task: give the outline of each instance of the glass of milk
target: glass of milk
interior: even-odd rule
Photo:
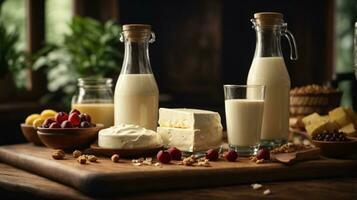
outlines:
[[[261,133],[262,122],[264,106],[265,96],[265,85],[224,85],[225,105],[226,120],[228,141],[230,148],[235,150],[238,154],[244,156],[248,156],[255,155],[259,147],[259,144]]]

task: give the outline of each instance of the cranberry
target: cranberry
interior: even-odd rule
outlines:
[[[79,111],[76,109],[72,109],[69,114],[71,115],[73,113],[77,113],[79,116],[81,114],[80,111]]]
[[[237,152],[233,151],[235,150],[231,150],[229,151],[224,154],[224,158],[228,161],[233,162],[238,158],[238,156]]]
[[[169,152],[168,151],[164,151],[162,150],[158,152],[157,156],[157,160],[162,163],[165,164],[170,162],[171,161],[171,157]]]
[[[73,125],[70,121],[66,120],[62,122],[61,127],[64,128],[73,128]]]
[[[263,149],[259,149],[257,153],[256,158],[260,160],[262,159],[266,160],[270,160],[270,151],[267,149],[261,148]]]
[[[68,118],[68,119],[73,125],[74,126],[79,126],[81,121],[78,114],[74,112],[75,113],[70,114]]]
[[[86,114],[87,113],[82,113],[79,115],[81,122],[86,121],[90,123],[91,123],[91,119],[90,115]]]
[[[61,125],[59,123],[55,122],[51,123],[52,124],[48,127],[51,128],[61,128]]]
[[[56,121],[52,118],[48,118],[43,122],[42,127],[45,128],[49,128],[52,123]]]
[[[182,154],[180,150],[175,147],[172,147],[167,150],[168,151],[170,155],[172,160],[181,160],[181,158]]]
[[[55,116],[55,121],[60,124],[62,124],[63,121],[68,120],[68,114],[65,112],[58,112]]]
[[[89,122],[85,121],[84,121],[80,123],[80,128],[87,128],[91,127],[91,124]]]
[[[207,159],[211,161],[216,161],[218,159],[219,155],[218,151],[214,149],[209,149],[206,153],[206,157],[205,155],[206,159]]]

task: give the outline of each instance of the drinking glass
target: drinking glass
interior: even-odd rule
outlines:
[[[261,133],[262,122],[264,106],[265,96],[265,86],[261,85],[224,85],[225,105],[226,120],[228,141],[229,147],[234,150],[240,155],[244,156],[248,156],[255,155],[259,147],[259,144]]]

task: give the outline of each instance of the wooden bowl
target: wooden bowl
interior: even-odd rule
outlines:
[[[114,154],[119,154],[121,158],[133,158],[148,157],[155,156],[159,151],[164,149],[163,147],[159,147],[147,149],[115,149],[105,148],[99,147],[97,143],[93,143],[95,144],[92,144],[90,150],[89,148],[90,153],[95,154],[97,154],[105,156],[111,156]]]
[[[40,139],[37,133],[37,128],[31,125],[28,125],[23,123],[20,125],[23,134],[27,141],[28,141],[36,145],[43,145],[43,144]]]
[[[78,149],[83,149],[89,146],[93,141],[97,139],[97,135],[99,130],[103,128],[103,124],[97,124],[96,127],[84,128],[41,128],[39,127],[37,132],[40,139],[44,145],[50,148],[57,149],[71,150]]]
[[[323,156],[335,158],[340,158],[345,157],[351,155],[355,153],[357,149],[357,140],[352,138],[349,138],[352,140],[348,141],[343,141],[339,142],[331,141],[322,141],[312,140],[312,142],[315,146],[320,148],[321,152],[322,157]]]

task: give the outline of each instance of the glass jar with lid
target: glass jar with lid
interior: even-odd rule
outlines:
[[[85,113],[90,115],[92,119],[92,123],[99,123],[104,125],[104,127],[109,127],[114,125],[114,108],[112,86],[112,79],[108,78],[78,78],[78,89],[76,93],[72,99],[72,109],[78,109],[81,113]]]

